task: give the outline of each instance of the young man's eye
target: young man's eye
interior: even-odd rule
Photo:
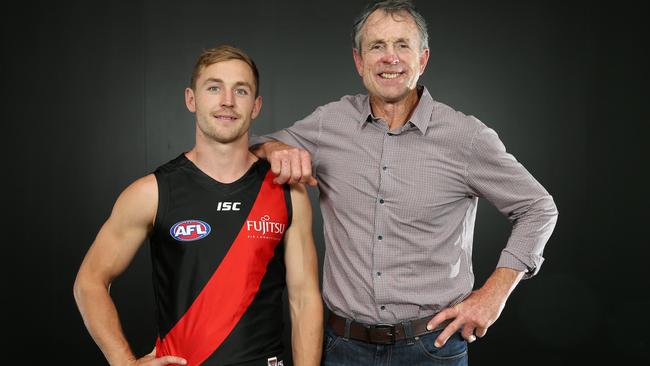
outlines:
[[[208,86],[208,91],[212,92],[216,92],[220,90],[221,89],[217,86],[210,86],[209,88]]]
[[[236,89],[236,91],[235,91],[237,95],[239,95],[243,96],[248,95],[248,91],[245,89]]]

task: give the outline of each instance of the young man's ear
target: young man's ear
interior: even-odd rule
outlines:
[[[262,96],[257,96],[254,103],[253,109],[251,115],[251,119],[254,120],[259,114],[261,110],[262,106]]]
[[[187,87],[184,92],[185,96],[185,101],[187,109],[191,112],[194,113],[196,112],[195,98],[193,89]]]

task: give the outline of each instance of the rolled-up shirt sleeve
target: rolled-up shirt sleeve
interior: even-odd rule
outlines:
[[[318,151],[318,143],[322,127],[321,116],[323,108],[319,107],[312,113],[303,119],[296,122],[291,126],[267,135],[259,136],[252,136],[249,140],[249,146],[255,146],[273,140],[280,141],[289,145],[302,148],[308,151],[312,156],[313,160]]]
[[[466,177],[471,194],[487,199],[504,215],[508,218],[512,225],[512,231],[508,241],[500,256],[497,267],[504,267],[526,272],[524,278],[529,278],[537,274],[543,261],[543,250],[554,229],[558,215],[558,210],[551,195],[546,190],[511,154],[507,153],[505,147],[495,131],[480,123],[469,149]]]

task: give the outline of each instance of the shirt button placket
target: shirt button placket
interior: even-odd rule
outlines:
[[[380,266],[385,256],[385,247],[381,245],[384,238],[384,233],[381,233],[380,230],[385,230],[385,216],[383,210],[385,202],[382,192],[384,189],[387,167],[386,154],[387,147],[391,134],[386,132],[383,138],[383,146],[380,151],[379,168],[380,175],[376,195],[376,204],[374,228],[376,248],[373,251],[373,268],[375,288],[375,300],[380,304],[385,301],[385,285],[381,282],[382,278],[382,272]],[[379,305],[382,311],[386,309],[385,305]]]
[[[375,275],[373,281],[375,289],[375,300],[381,311],[386,311],[386,301],[390,299],[386,295],[387,287],[383,280],[385,276],[382,270],[381,266],[390,254],[384,240],[385,231],[388,227],[386,220],[386,212],[384,212],[386,202],[385,195],[387,185],[390,177],[386,174],[388,169],[391,147],[393,144],[394,134],[386,130],[384,133],[379,159],[379,182],[375,198],[376,199],[374,227],[375,243],[375,247],[373,251],[373,272]]]

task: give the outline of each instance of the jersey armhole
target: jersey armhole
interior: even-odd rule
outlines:
[[[287,227],[290,227],[292,223],[292,208],[291,191],[290,187],[288,184],[284,184],[283,186],[285,202],[286,207],[287,211]]]
[[[168,206],[169,202],[169,187],[166,181],[157,169],[154,173],[156,180],[158,188],[158,205],[156,215],[154,222],[153,232],[157,232],[159,228],[161,228],[162,224],[164,221]]]

